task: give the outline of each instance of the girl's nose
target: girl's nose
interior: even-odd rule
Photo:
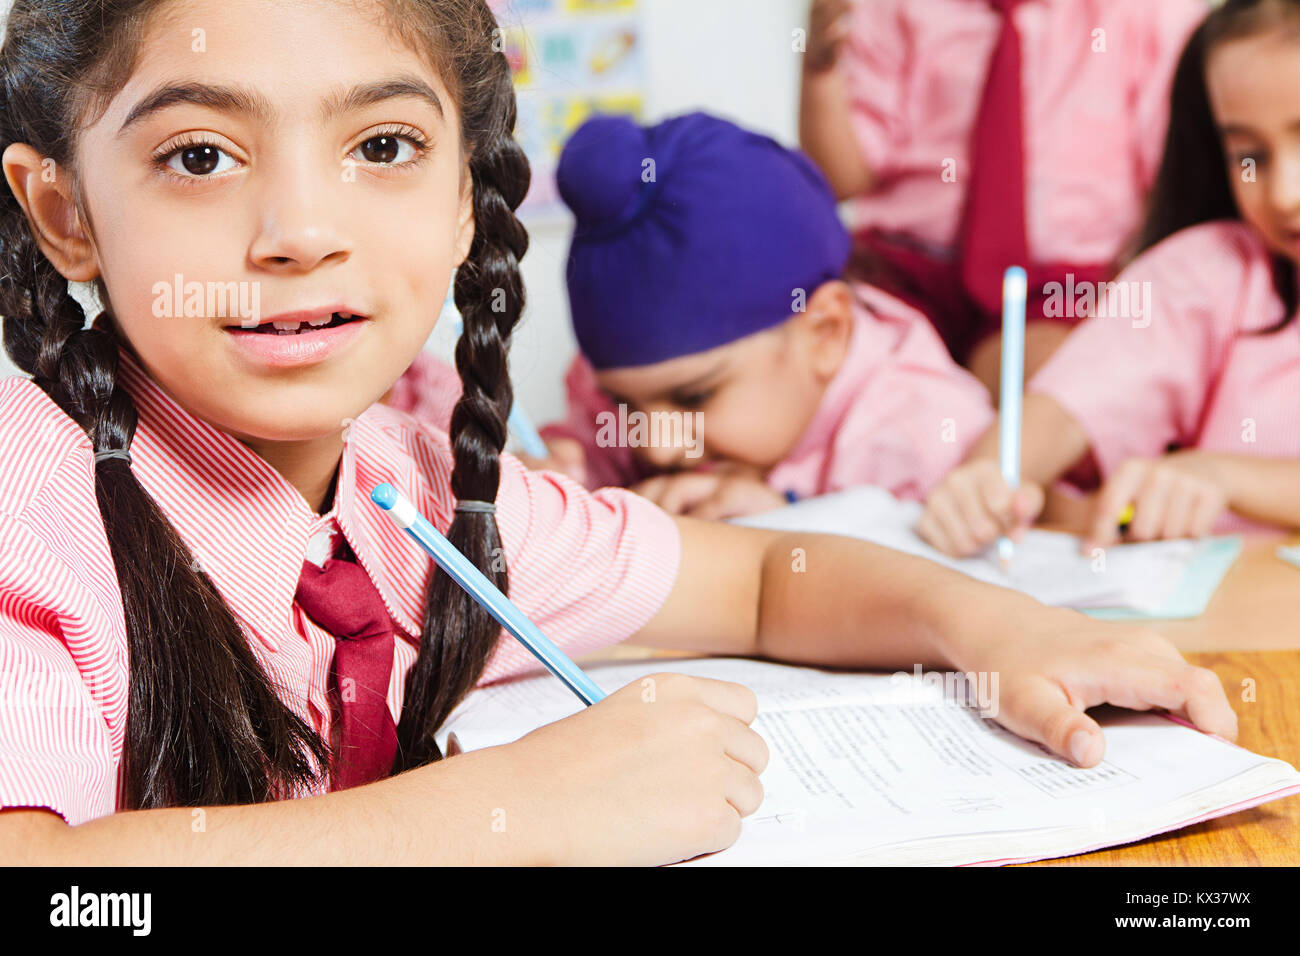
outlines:
[[[344,176],[332,177],[325,171],[312,171],[302,162],[280,170],[269,169],[258,195],[257,230],[249,254],[257,264],[266,268],[289,268],[306,271],[329,259],[347,260],[351,252],[351,243],[343,226],[343,209],[349,184]]]

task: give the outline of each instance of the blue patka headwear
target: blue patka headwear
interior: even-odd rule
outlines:
[[[823,283],[840,277],[849,253],[849,238],[837,216],[835,199],[823,175],[807,157],[772,140],[703,113],[691,113],[645,128],[624,117],[596,116],[578,128],[564,147],[557,172],[560,194],[577,219],[567,265],[567,285],[575,334],[581,350],[596,370],[649,364],[723,345],[786,320],[798,304]]]

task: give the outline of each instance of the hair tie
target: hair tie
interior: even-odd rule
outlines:
[[[95,462],[97,465],[100,461],[111,458],[120,458],[126,461],[129,466],[133,460],[128,450],[123,448],[115,448],[98,452],[95,455]]]
[[[466,499],[457,501],[454,510],[458,512],[495,513],[496,506],[494,502]]]

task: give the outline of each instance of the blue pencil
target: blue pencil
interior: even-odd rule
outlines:
[[[1004,272],[999,424],[999,453],[1002,476],[1012,491],[1018,488],[1020,475],[1022,402],[1027,288],[1027,274],[1023,268],[1013,265]],[[1009,537],[1003,536],[997,542],[999,561],[1004,570],[1009,566],[1015,548]]]
[[[595,704],[607,695],[454,546],[425,519],[410,501],[389,483],[381,483],[372,489],[371,498],[398,527],[406,531],[442,568],[528,650],[587,705]]]

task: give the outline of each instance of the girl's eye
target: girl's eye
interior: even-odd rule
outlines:
[[[403,165],[423,154],[424,144],[408,136],[398,136],[390,134],[383,134],[370,138],[359,145],[352,155],[360,152],[359,161],[387,165]]]
[[[714,389],[709,391],[676,396],[675,403],[681,407],[691,409],[700,407],[710,399],[714,393]]]
[[[218,172],[224,172],[234,167],[235,161],[223,150],[210,143],[192,143],[179,146],[160,158],[159,163],[184,178],[193,178],[206,177]],[[222,165],[222,156],[229,161],[229,165]]]

